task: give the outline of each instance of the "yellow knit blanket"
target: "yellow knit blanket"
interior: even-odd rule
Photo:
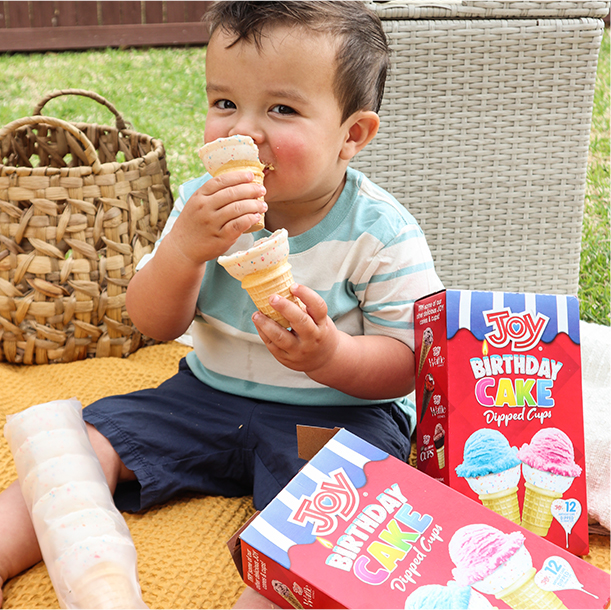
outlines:
[[[135,515],[123,513],[137,548],[140,582],[145,602],[152,608],[230,608],[244,589],[225,543],[254,512],[251,497],[232,498],[186,496]],[[177,342],[143,348],[125,359],[112,358],[92,359],[64,364],[26,366],[0,363],[0,424],[4,423],[7,415],[44,402],[75,397],[85,406],[102,397],[156,386],[175,373],[179,359],[191,350]],[[9,581],[4,588],[4,608],[58,608],[58,602],[43,562]],[[609,572],[609,537],[590,535],[591,553],[584,559]],[[0,434],[0,491],[16,478],[16,473],[6,439]]]
[[[186,496],[135,515],[124,513],[138,553],[139,576],[145,602],[152,608],[231,608],[244,588],[225,543],[254,511],[251,498],[190,497]],[[175,373],[179,359],[191,349],[175,342],[143,348],[125,359],[112,358],[94,359],[63,364],[27,366],[0,363],[0,431],[8,415],[43,402],[76,397],[84,406],[102,397],[156,386]],[[9,581],[4,585],[4,608],[58,608],[58,602],[43,562]],[[17,478],[12,457],[4,436],[0,435],[0,491]]]

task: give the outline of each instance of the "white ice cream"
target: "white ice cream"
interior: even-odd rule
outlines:
[[[536,469],[531,467],[524,463],[522,465],[522,470],[526,481],[540,488],[562,494],[569,489],[575,477],[566,476]]]
[[[533,565],[531,556],[523,544],[511,557],[485,578],[472,584],[472,587],[478,591],[485,594],[497,594],[510,586],[526,573]]]
[[[466,480],[473,491],[479,495],[496,493],[517,486],[520,479],[520,471],[521,465],[519,465],[497,473],[492,473],[476,477],[467,477]]]

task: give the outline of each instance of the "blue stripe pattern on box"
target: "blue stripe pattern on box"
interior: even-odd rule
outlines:
[[[579,322],[579,304],[576,296],[566,295],[551,295],[527,293],[513,293],[447,290],[446,295],[447,327],[447,338],[450,339],[462,328],[469,330],[478,340],[483,340],[486,334],[494,331],[493,327],[486,324],[483,313],[485,311],[509,308],[513,314],[528,312],[534,316],[540,313],[550,319],[540,340],[548,344],[560,333],[566,333],[576,345],[580,343]]]
[[[372,461],[381,461],[388,458],[388,454],[342,428],[291,481],[287,486],[253,521],[241,535],[241,539],[271,559],[289,570],[290,566],[289,549],[296,544],[310,544],[316,541],[311,521],[302,526],[289,520],[290,515],[299,504],[302,498],[311,496],[316,490],[319,482],[330,479],[330,474],[342,468],[356,489],[363,487],[367,483],[364,471],[365,465]]]

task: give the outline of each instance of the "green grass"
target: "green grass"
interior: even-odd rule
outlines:
[[[151,49],[142,50],[122,50],[112,49],[71,53],[24,54],[0,54],[0,126],[21,117],[30,116],[37,103],[54,90],[74,88],[94,91],[112,103],[122,115],[139,132],[157,137],[164,143],[174,192],[183,181],[201,174],[201,163],[194,149],[202,144],[207,102],[205,92],[205,48],[163,49]],[[70,96],[53,99],[45,107],[42,113],[77,122],[93,122],[114,125],[114,118],[108,109],[87,98]]]
[[[95,91],[112,103],[137,131],[159,137],[165,145],[174,194],[181,183],[201,172],[201,165],[195,150],[202,143],[206,112],[204,48],[107,50],[69,53],[23,54],[0,54],[0,127],[15,119],[31,115],[34,107],[46,94],[56,89],[77,88]],[[610,69],[609,32],[607,28],[601,50],[594,104],[584,217],[579,293],[582,320],[610,325],[609,191],[610,187],[609,163],[609,73]],[[114,119],[107,109],[86,98],[67,97],[51,100],[43,112],[72,121],[112,124]]]
[[[592,119],[582,237],[582,248],[580,264],[580,279],[579,294],[582,320],[610,326],[610,243],[609,220],[610,180],[610,30],[606,28],[600,51]]]

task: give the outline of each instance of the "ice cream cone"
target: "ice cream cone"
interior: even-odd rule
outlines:
[[[443,445],[439,448],[436,448],[437,457],[439,469],[441,469],[445,468],[445,448]]]
[[[421,349],[419,362],[417,375],[420,375],[429,352],[432,346],[433,342],[433,334],[431,328],[426,328],[423,334],[422,344]]]
[[[526,481],[525,484],[525,493],[521,526],[538,535],[545,537],[549,530],[552,520],[551,505],[554,500],[561,498],[563,493],[544,489]]]
[[[287,585],[277,580],[273,580],[272,584],[274,591],[289,603],[293,608],[299,609],[303,609],[303,605],[299,602]]]
[[[483,505],[520,526],[520,513],[517,494],[518,488],[516,486],[494,493],[487,494],[483,493],[478,496]]]
[[[258,159],[258,149],[251,137],[237,135],[226,138],[221,138],[207,144],[200,148],[198,153],[208,172],[214,177],[230,172],[242,170],[250,170],[254,175],[254,182],[262,185],[264,180],[264,166]],[[264,215],[261,215],[261,220],[246,231],[248,233],[264,229]]]
[[[439,422],[437,423],[435,429],[433,439],[437,454],[438,465],[440,470],[445,468],[445,431]]]
[[[574,478],[580,475],[582,471],[581,467],[575,463],[573,444],[569,437],[562,431],[556,428],[546,428],[538,431],[532,438],[530,444],[523,445],[519,451],[519,456],[523,463],[522,467],[525,481],[525,493],[522,520],[522,526],[530,531],[543,537],[547,536],[552,520],[551,506],[554,500],[561,498],[573,483]]]
[[[501,599],[503,601],[513,609],[528,609],[537,608],[538,610],[557,609],[565,609],[566,607],[553,591],[546,591],[540,588],[535,582],[534,578],[537,570],[533,567],[527,571],[515,582],[510,586],[496,594],[497,599]]]
[[[421,423],[423,419],[427,408],[435,388],[435,382],[433,376],[430,374],[426,374],[424,381],[424,385],[422,397],[421,411],[420,418]]]
[[[218,262],[235,278],[241,281],[242,287],[247,290],[257,309],[286,328],[290,326],[289,322],[269,304],[269,297],[273,294],[277,294],[303,307],[302,303],[290,291],[290,287],[294,282],[288,258],[289,251],[288,234],[285,229],[280,229],[267,238],[259,239],[249,250],[218,258]]]
[[[109,609],[142,608],[143,602],[139,592],[135,590],[133,578],[128,575],[123,567],[111,562],[103,562],[94,566],[88,571],[74,584],[72,589],[75,608]]]
[[[464,447],[464,462],[456,468],[456,474],[460,477],[464,477],[470,487],[478,496],[483,505],[515,523],[520,526],[520,514],[517,493],[517,487],[521,474],[521,464],[517,454],[517,448],[512,448],[503,434],[499,430],[482,428],[472,434],[467,440]]]

